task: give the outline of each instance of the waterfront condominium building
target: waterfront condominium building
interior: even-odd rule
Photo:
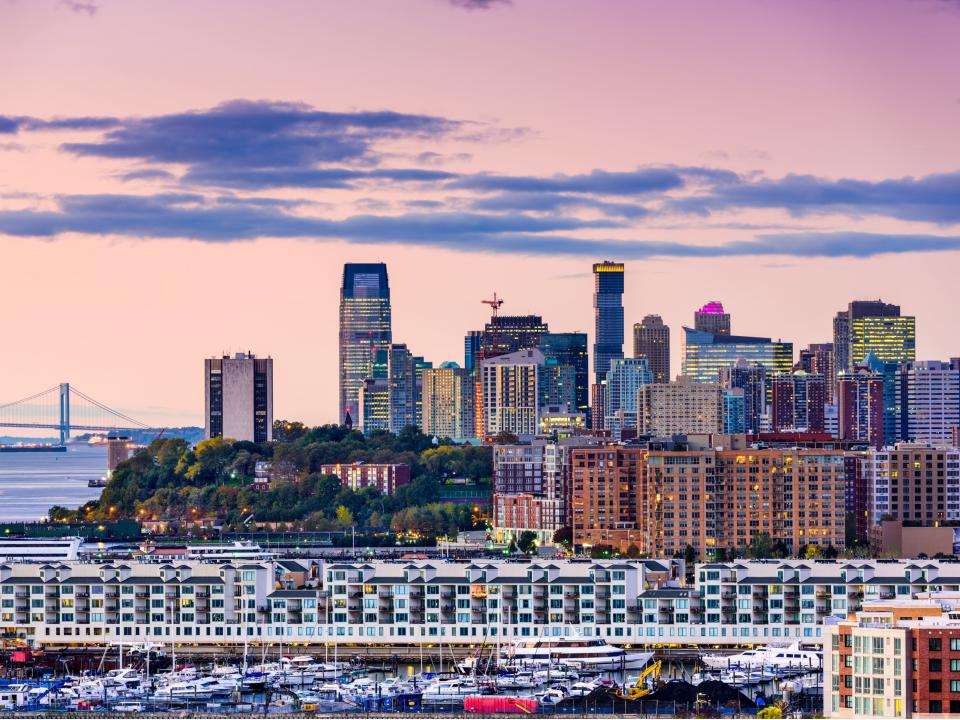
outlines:
[[[758,363],[753,363],[741,358],[729,367],[721,368],[718,375],[720,385],[725,390],[743,390],[744,432],[755,435],[762,431],[767,413],[767,369]]]
[[[796,431],[803,432],[820,433],[824,432],[824,423],[826,396],[826,384],[824,376],[818,373],[809,373],[801,370],[792,373],[772,376],[772,432]]]
[[[595,379],[598,384],[604,380],[613,360],[623,358],[624,328],[624,312],[622,302],[624,287],[624,264],[610,261],[593,264],[595,284],[593,302],[595,316],[594,369]]]
[[[960,520],[960,450],[913,443],[898,443],[894,446],[869,450],[860,465],[865,481],[871,525],[876,525],[886,516],[910,524],[924,526],[942,525]]]
[[[480,362],[480,385],[484,424],[480,430],[484,436],[495,436],[501,433],[510,433],[520,436],[533,436],[538,432],[539,414],[539,371],[545,360],[543,353],[535,348],[484,359]]]
[[[898,371],[898,381],[901,397],[901,437],[911,442],[928,443],[944,446],[952,443],[952,430],[960,424],[960,367],[953,363],[936,361],[925,361],[903,364]]]
[[[680,376],[676,381],[664,384],[651,384],[641,387],[638,394],[638,431],[643,434],[649,434],[656,437],[667,438],[677,435],[722,433],[724,428],[722,390],[717,383],[695,383],[685,376]]]
[[[763,366],[768,374],[785,373],[791,372],[793,364],[793,345],[788,342],[773,341],[769,338],[715,334],[684,327],[684,354],[682,374],[689,376],[696,382],[717,382],[721,369],[729,367],[741,359]]]
[[[373,367],[378,350],[386,350],[392,341],[390,295],[386,265],[382,263],[369,264],[347,263],[344,267],[343,279],[340,296],[339,323],[339,417],[342,424],[349,415],[354,423],[358,419],[360,389],[366,379],[374,376]]]
[[[273,367],[271,358],[258,358],[250,353],[238,353],[233,357],[205,358],[205,438],[220,437],[257,442],[266,442],[272,440],[273,422]]]
[[[838,435],[839,439],[860,441],[878,448],[884,446],[884,375],[873,372],[868,368],[860,366],[852,372],[841,371],[838,375],[836,391],[838,422]]]
[[[447,437],[459,440],[475,437],[475,384],[474,373],[453,363],[444,363],[438,368],[424,369],[422,377],[422,392],[423,414],[422,429],[425,434],[443,438]]]
[[[670,329],[663,321],[659,315],[646,315],[640,323],[636,323],[633,327],[634,343],[634,357],[647,359],[655,383],[666,383],[671,380],[670,361]]]
[[[563,333],[544,333],[540,339],[539,349],[544,355],[548,363],[552,360],[561,365],[567,365],[573,368],[575,389],[575,407],[571,410],[588,417],[590,412],[589,401],[589,359],[587,334],[580,332],[565,332]]]
[[[731,318],[729,313],[725,312],[724,308],[721,302],[717,301],[710,301],[695,312],[694,321],[694,328],[699,331],[717,335],[731,335]]]
[[[417,379],[413,356],[405,344],[390,344],[388,351],[387,376],[389,389],[388,394],[388,429],[395,434],[399,434],[404,427],[416,425],[417,389]]]
[[[611,362],[606,376],[604,402],[605,414],[603,428],[615,432],[619,432],[626,428],[637,428],[638,394],[643,387],[653,382],[653,377],[646,358],[618,358]]]

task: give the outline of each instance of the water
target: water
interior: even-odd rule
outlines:
[[[66,453],[47,452],[31,453],[0,453],[0,522],[21,521],[35,521],[47,516],[48,510],[53,505],[75,508],[90,500],[98,498],[102,488],[88,488],[88,480],[104,477],[106,470],[106,451],[104,446],[89,446],[85,443],[69,446]]]

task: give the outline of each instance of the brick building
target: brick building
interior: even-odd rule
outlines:
[[[327,475],[335,475],[339,477],[343,486],[356,490],[368,487],[376,487],[382,495],[391,495],[398,487],[408,484],[410,480],[410,467],[405,464],[369,464],[361,462],[356,462],[351,464],[326,464],[321,467],[321,473]]]

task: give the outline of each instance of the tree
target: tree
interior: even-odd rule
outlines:
[[[688,544],[684,550],[684,560],[688,567],[692,567],[696,560],[697,554],[696,550],[692,545]]]
[[[573,542],[573,532],[571,527],[566,526],[556,530],[553,535],[552,539],[555,544],[559,544],[568,547],[572,546]]]
[[[535,552],[537,545],[537,537],[535,532],[529,530],[525,530],[520,535],[517,541],[517,547],[522,553],[530,555]]]
[[[335,516],[337,524],[344,529],[349,528],[355,524],[354,516],[350,509],[343,505],[339,505],[336,510],[336,514]]]
[[[631,543],[626,550],[626,554],[628,558],[635,559],[640,557],[640,551],[639,547],[635,544]]]

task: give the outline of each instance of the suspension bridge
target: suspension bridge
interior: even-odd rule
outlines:
[[[73,431],[90,432],[132,431],[150,429],[149,425],[111,408],[67,383],[63,383],[10,403],[0,404],[0,428],[45,429],[59,431],[60,443],[64,443],[70,438]]]

